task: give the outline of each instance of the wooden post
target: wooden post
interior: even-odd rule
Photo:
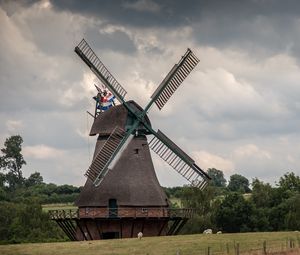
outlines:
[[[263,254],[266,255],[267,253],[266,245],[266,241],[264,241],[263,244]]]
[[[239,248],[239,243],[237,243],[236,246],[236,255],[239,255],[240,254],[239,250],[240,246]]]
[[[207,250],[207,255],[208,255],[212,254],[210,252],[211,248],[209,246]]]

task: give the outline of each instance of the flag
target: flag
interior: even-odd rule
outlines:
[[[99,106],[101,110],[105,111],[109,109],[109,108],[113,106],[113,104],[115,97],[111,92],[108,92],[105,96],[102,94],[100,99]]]

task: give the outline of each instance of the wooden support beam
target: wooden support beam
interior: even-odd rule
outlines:
[[[56,221],[57,223],[64,232],[69,238],[71,241],[76,241],[73,239],[73,235],[72,237],[71,232],[70,234],[68,230],[63,223],[63,222],[62,220],[58,220]]]
[[[87,226],[86,221],[87,220],[83,220],[86,230],[91,241],[92,239],[93,241],[93,239]]]
[[[145,218],[144,218],[142,223],[142,227],[141,232],[143,233],[144,232]]]
[[[163,228],[164,229],[168,222],[168,220],[165,220],[163,223],[161,228],[158,234],[158,236],[160,236],[162,232]]]
[[[95,219],[93,220],[95,221],[99,236],[99,239],[102,239],[102,235],[101,226],[99,223],[99,220]]]
[[[134,218],[133,220],[131,230],[131,239],[133,236],[134,228],[135,220]]]
[[[68,231],[69,232],[71,237],[73,238],[71,239],[75,241],[76,239],[73,234],[71,229],[68,223],[68,219],[67,221],[66,219],[62,221],[62,223]]]
[[[120,238],[122,238],[123,234],[123,222],[121,217],[120,219]]]
[[[186,223],[188,220],[189,219],[184,218],[186,219],[182,219],[179,225],[176,229],[173,234],[176,235],[177,235],[182,228]]]
[[[69,228],[72,235],[75,241],[76,239],[77,241],[76,234],[76,229],[74,225],[72,220],[70,219],[66,219],[65,222],[66,224]]]
[[[169,229],[167,233],[167,235],[172,235],[177,227],[181,220],[181,218],[177,219],[179,218],[175,219],[173,224],[172,225]]]
[[[84,240],[88,240],[87,239],[83,230],[81,227],[80,222],[78,219],[74,219],[76,220],[77,227],[78,227],[80,231],[83,236]]]
[[[87,232],[90,239],[91,240],[93,240],[93,238],[87,226],[86,221],[85,219],[83,220],[86,231]]]

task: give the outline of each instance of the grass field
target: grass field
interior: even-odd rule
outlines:
[[[182,207],[181,200],[179,198],[173,197],[169,199],[173,204],[177,204],[177,206],[181,208]]]
[[[77,242],[47,243],[28,244],[6,245],[0,246],[0,255],[36,255],[40,254],[47,255],[77,255],[82,254],[87,255],[106,254],[117,255],[161,255],[202,255],[207,254],[209,248],[211,254],[227,254],[227,250],[231,254],[235,254],[234,246],[239,248],[241,254],[252,251],[262,251],[263,247],[263,242],[266,241],[267,251],[277,251],[286,250],[292,244],[296,249],[300,244],[300,234],[295,232],[272,232],[270,233],[254,233],[210,235],[199,234],[197,235],[188,235],[160,237],[150,237],[139,240],[135,238],[131,239],[123,239]]]
[[[59,209],[62,210],[62,209],[66,210],[73,209],[77,209],[77,207],[72,203],[64,203],[58,204],[60,203],[57,203],[53,204],[46,204],[42,205],[43,211],[55,210]]]

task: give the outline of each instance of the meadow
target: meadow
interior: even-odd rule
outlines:
[[[108,255],[161,255],[196,255],[213,254],[237,254],[237,249],[240,254],[264,254],[264,250],[268,253],[278,251],[293,250],[300,253],[300,236],[299,232],[265,232],[263,233],[247,233],[211,235],[198,234],[192,235],[184,235],[160,237],[145,237],[140,240],[136,238],[93,241],[73,242],[43,243],[30,243],[26,244],[0,245],[0,254],[5,255],[36,255],[40,254],[47,255],[80,255],[78,254],[93,255],[99,254]]]

